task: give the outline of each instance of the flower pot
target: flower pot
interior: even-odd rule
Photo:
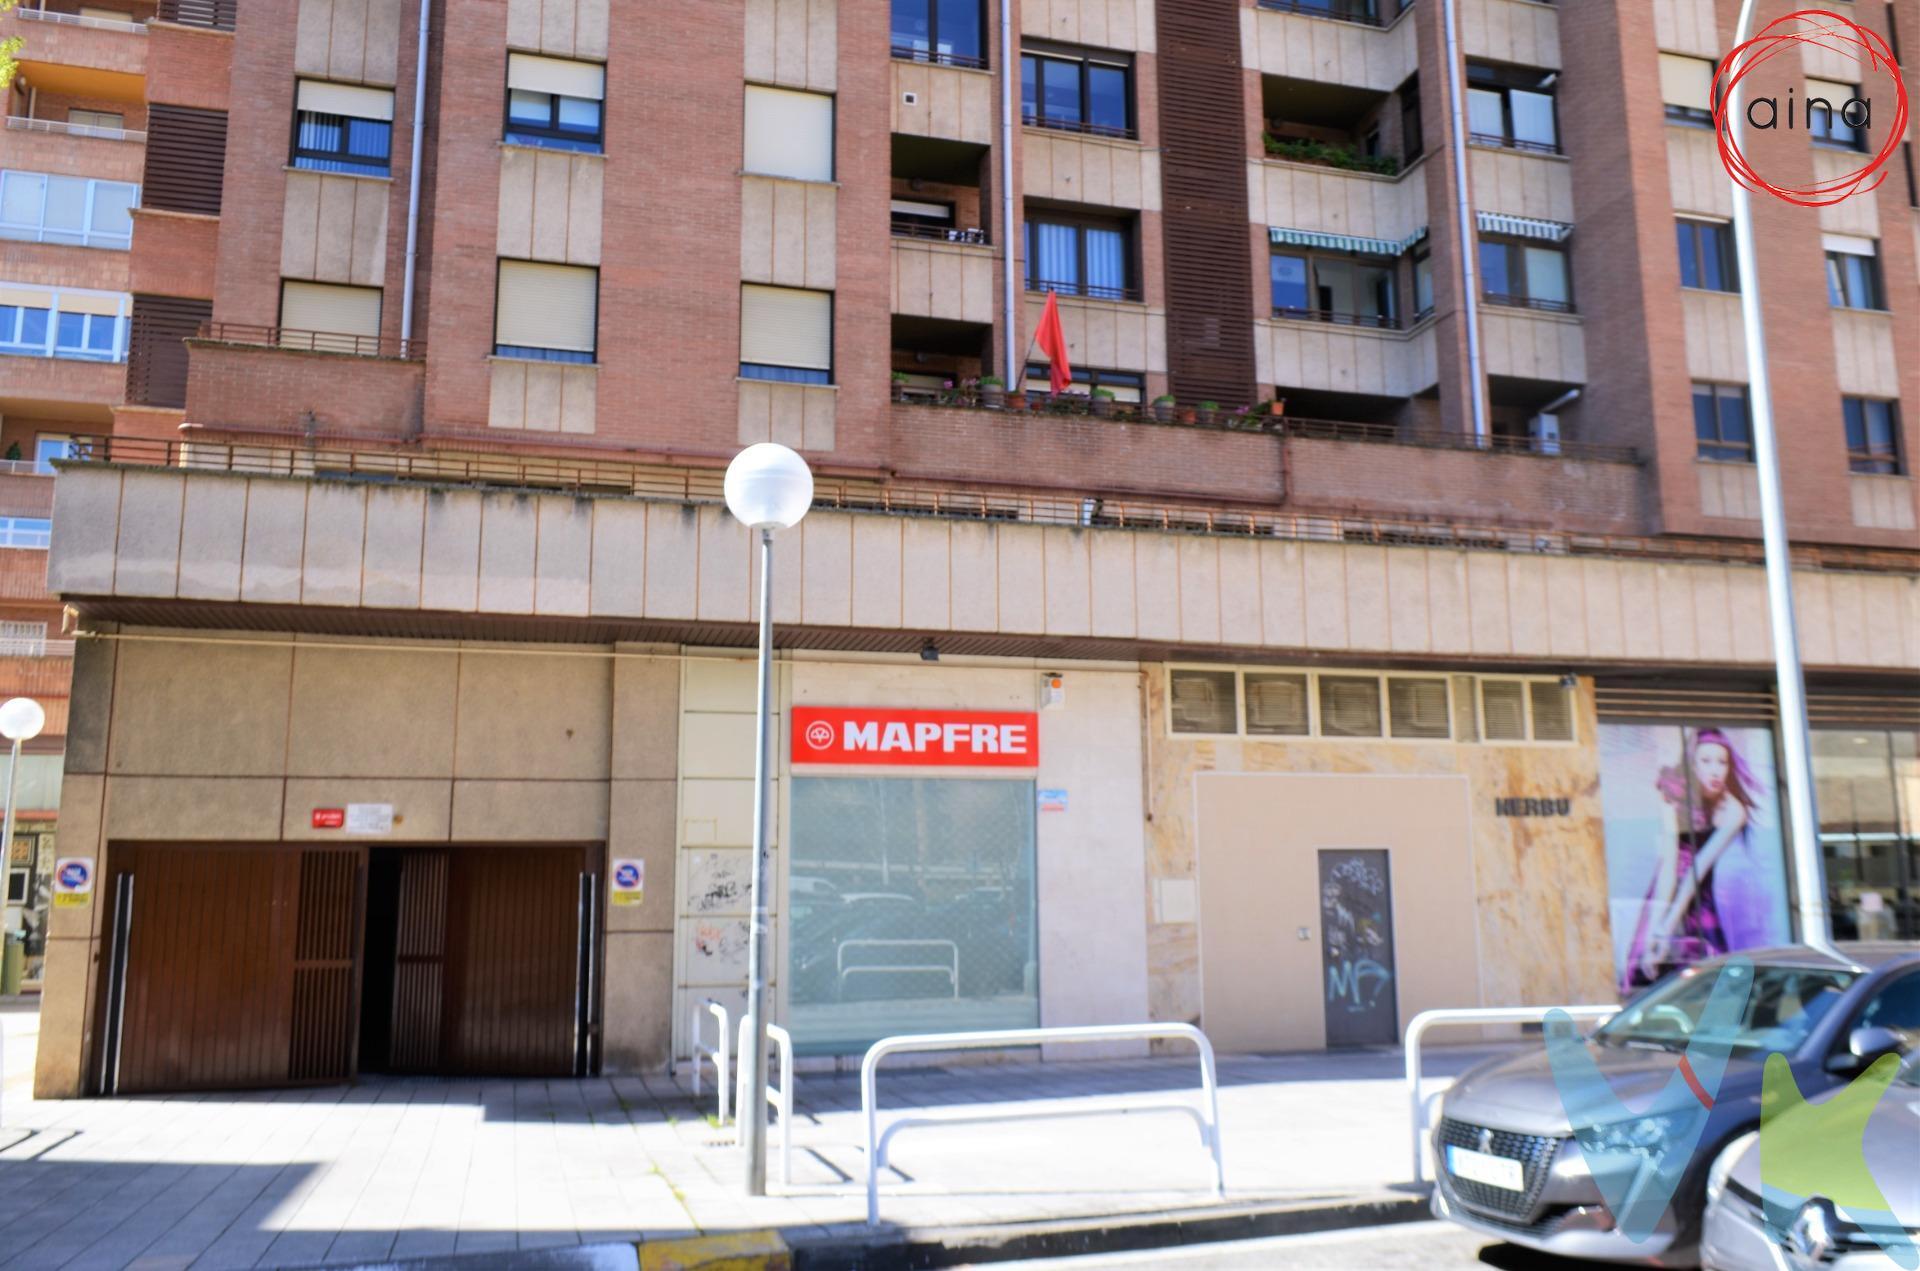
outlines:
[[[991,386],[983,385],[979,390],[982,403],[988,409],[1002,409],[1005,404],[1006,393],[1004,387],[995,385]]]
[[[1005,395],[1005,404],[1007,408],[1015,410],[1025,410],[1028,404],[1027,398],[1024,393],[1016,392]]]
[[[1116,402],[1114,398],[1096,397],[1091,400],[1091,410],[1096,417],[1109,418],[1114,414]]]
[[[907,386],[905,383],[896,381],[891,383],[891,396],[893,402],[900,403],[906,401],[906,390]]]
[[[1158,423],[1167,424],[1174,423],[1176,407],[1173,403],[1162,403],[1156,402],[1151,405],[1152,416]]]

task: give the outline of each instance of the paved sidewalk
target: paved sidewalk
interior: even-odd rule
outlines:
[[[27,1092],[35,1016],[18,1007],[0,1009],[7,1067],[0,1109],[0,1267],[217,1268],[352,1263],[767,1228],[852,1234],[864,1218],[863,1139],[856,1074],[801,1074],[792,1185],[780,1185],[776,1152],[767,1199],[742,1197],[740,1154],[709,1120],[711,1093],[696,1109],[682,1074],[573,1081],[368,1080],[357,1086],[255,1093],[37,1102]],[[1163,1113],[902,1131],[883,1182],[881,1216],[890,1228],[953,1230],[1069,1218],[1115,1220],[1172,1210],[1198,1218],[1210,1210],[1208,1158],[1188,1117]],[[1222,1058],[1219,1069],[1229,1207],[1378,1198],[1403,1185],[1408,1172],[1406,1114],[1398,1053]],[[1197,1088],[1197,1064],[1171,1059],[884,1069],[879,1080],[882,1110],[1044,1102],[1049,1109],[1102,1106],[1130,1093]],[[1429,1066],[1444,1079],[1486,1052],[1440,1048]]]

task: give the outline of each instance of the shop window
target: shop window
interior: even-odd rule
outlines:
[[[1382,723],[1379,679],[1374,676],[1338,676],[1322,675],[1318,677],[1320,729],[1321,735],[1329,737],[1381,737]]]
[[[1236,673],[1231,671],[1174,670],[1170,676],[1171,729],[1177,733],[1218,734],[1237,734],[1239,730],[1236,694]]]
[[[1308,679],[1306,673],[1248,673],[1245,677],[1247,732],[1252,735],[1306,736],[1310,730]]]
[[[1029,779],[795,778],[791,794],[793,835],[788,885],[788,1025],[799,1048],[813,1054],[859,1053],[879,1037],[902,1033],[1021,1028],[1039,1025],[1035,895],[1035,786]]]
[[[1481,735],[1489,742],[1526,741],[1526,709],[1523,683],[1519,681],[1503,681],[1481,680],[1482,713]]]
[[[1393,738],[1446,739],[1450,734],[1450,714],[1447,682],[1442,678],[1389,677],[1388,682],[1389,724]]]

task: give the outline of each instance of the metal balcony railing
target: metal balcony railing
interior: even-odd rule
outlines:
[[[1040,114],[1030,111],[1023,111],[1022,122],[1024,126],[1051,130],[1074,132],[1103,137],[1138,140],[1137,128],[1129,126],[1117,126],[1076,119],[1068,119]]]
[[[983,56],[975,56],[896,44],[891,45],[891,57],[896,60],[909,61],[974,69],[986,69],[989,61]]]
[[[277,348],[306,352],[334,353],[370,357],[422,361],[426,358],[427,343],[421,339],[403,342],[396,338],[325,332],[226,322],[203,322],[198,329],[197,338],[211,342]]]
[[[961,244],[985,246],[989,244],[987,232],[980,228],[966,228],[946,227],[924,222],[896,218],[891,221],[891,236]]]
[[[1383,22],[1376,5],[1369,0],[1258,0],[1260,8],[1297,13],[1364,25],[1381,26]]]
[[[1487,303],[1497,306],[1530,309],[1547,312],[1570,314],[1576,311],[1570,302],[1499,293],[1489,292],[1482,296]]]
[[[1530,153],[1550,155],[1559,155],[1563,153],[1562,148],[1556,143],[1531,141],[1508,137],[1504,135],[1474,132],[1469,134],[1469,139],[1472,144],[1520,151]]]
[[[1138,302],[1144,298],[1140,285],[1130,283],[1117,285],[1095,283],[1078,280],[1048,280],[1028,277],[1025,282],[1025,290],[1030,293],[1042,294],[1052,291],[1063,297],[1068,296],[1110,300]]]
[[[21,7],[13,10],[20,19],[143,35],[147,34],[144,22],[109,19],[77,14]]]
[[[1548,455],[1560,458],[1637,464],[1640,455],[1633,447],[1564,440],[1547,446],[1530,437],[1492,435],[1478,442],[1470,434],[1402,429],[1393,424],[1315,419],[1287,415],[1274,421],[1289,435],[1299,437],[1450,449],[1489,451],[1494,453]]]
[[[67,122],[8,115],[5,126],[10,130],[35,132],[76,137],[133,142],[143,144],[147,141],[147,133],[143,131],[74,124]]]
[[[42,638],[0,638],[0,658],[70,658],[74,656],[75,641],[71,639],[51,639]]]
[[[1272,309],[1273,318],[1393,330],[1399,330],[1401,325],[1396,316],[1389,314],[1360,314],[1280,306]]]

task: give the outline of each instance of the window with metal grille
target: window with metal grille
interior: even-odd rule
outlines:
[[[1480,684],[1481,693],[1482,737],[1490,742],[1527,740],[1525,689],[1524,681],[1482,680]]]
[[[1388,677],[1389,725],[1394,738],[1445,739],[1450,735],[1448,689],[1446,679],[1434,678]]]
[[[1379,678],[1372,676],[1334,676],[1318,676],[1320,731],[1323,736],[1340,737],[1378,737],[1382,735],[1382,721]]]
[[[1237,675],[1231,671],[1174,670],[1170,677],[1171,726],[1173,732],[1205,734],[1234,734],[1238,732]]]
[[[1305,673],[1250,673],[1245,676],[1246,728],[1247,734],[1305,736],[1310,732],[1308,677]]]

